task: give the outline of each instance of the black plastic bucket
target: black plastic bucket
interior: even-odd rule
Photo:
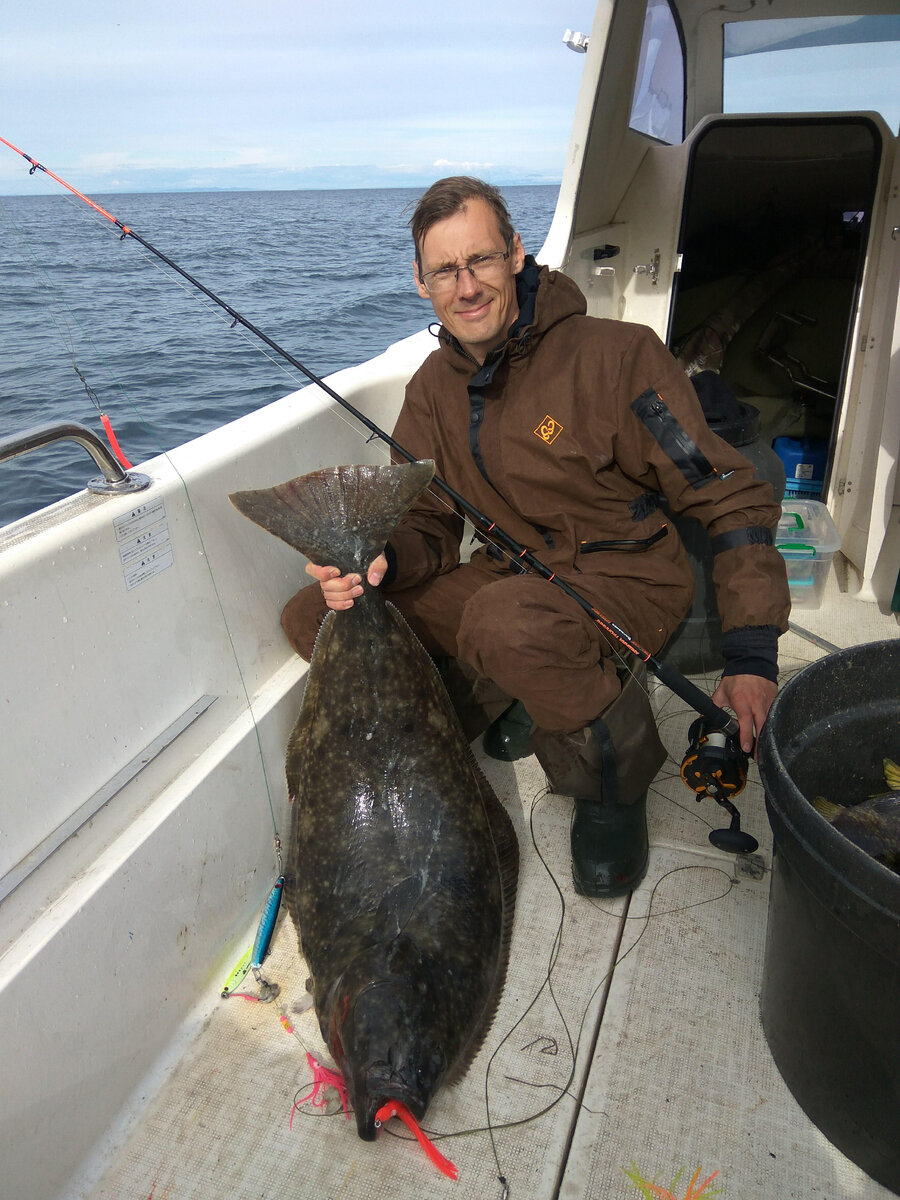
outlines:
[[[778,1070],[803,1110],[834,1145],[878,1182],[900,1195],[900,876],[871,858],[836,831],[805,799],[818,794],[839,802],[862,799],[885,789],[881,761],[886,755],[900,762],[900,640],[851,647],[804,668],[783,688],[770,711],[759,741],[759,766],[775,842],[761,1002],[762,1027]]]

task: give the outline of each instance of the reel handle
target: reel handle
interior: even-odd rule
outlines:
[[[740,829],[740,814],[730,798],[740,793],[746,785],[749,755],[741,749],[736,721],[734,730],[723,729],[718,723],[714,725],[705,717],[700,717],[691,726],[689,732],[690,743],[681,765],[681,776],[685,785],[696,793],[698,802],[709,795],[732,816],[730,827],[712,830],[709,835],[710,843],[720,849],[733,853],[753,853],[759,848],[757,840]]]

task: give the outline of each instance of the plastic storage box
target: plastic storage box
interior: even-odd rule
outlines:
[[[792,607],[814,609],[820,606],[833,555],[840,548],[841,538],[825,505],[819,501],[786,497],[782,506],[782,516],[777,528],[776,545],[786,564]]]
[[[787,499],[799,498],[818,499],[822,491],[827,460],[828,445],[825,441],[806,438],[792,438],[783,436],[775,439],[773,448],[784,464],[786,477],[785,488],[785,495]]]

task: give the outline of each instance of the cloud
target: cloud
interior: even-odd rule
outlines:
[[[524,176],[562,174],[583,59],[562,46],[563,25],[589,27],[596,0],[568,0],[564,21],[545,0],[519,0],[513,22],[504,6],[485,7],[482,0],[458,0],[437,26],[432,5],[411,6],[404,0],[342,0],[340,5],[297,4],[296,0],[256,0],[251,10],[239,0],[156,0],[150,5],[123,4],[120,0],[41,0],[41,4],[0,6],[0,105],[5,135],[80,188],[115,187],[114,180],[147,180],[156,173],[156,186],[172,186],[177,172],[196,179],[215,171],[216,186],[246,186],[246,171],[323,171],[338,161],[360,173],[366,167],[418,177],[437,171],[514,171]],[[0,192],[34,190],[18,171],[0,166]]]
[[[449,169],[451,170],[471,172],[481,170],[489,170],[493,168],[495,164],[491,162],[457,161],[441,158],[434,161],[433,166],[438,169],[443,170]]]

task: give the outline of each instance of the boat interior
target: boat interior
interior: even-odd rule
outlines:
[[[783,1082],[764,1038],[758,1013],[773,847],[756,765],[739,800],[744,826],[760,843],[755,854],[729,855],[707,839],[728,818],[685,787],[679,771],[694,713],[656,681],[651,696],[669,758],[650,791],[650,874],[629,898],[599,903],[574,894],[567,857],[571,800],[549,793],[535,759],[496,763],[472,746],[517,827],[522,865],[509,977],[489,1038],[463,1082],[439,1092],[423,1125],[460,1172],[456,1185],[441,1175],[397,1121],[361,1143],[333,1088],[316,1087],[308,1055],[325,1060],[293,928],[283,913],[262,972],[279,994],[265,1003],[251,975],[238,995],[222,999],[224,981],[253,939],[290,822],[282,759],[307,672],[280,632],[280,609],[305,579],[301,556],[238,515],[226,497],[340,462],[385,462],[386,448],[364,436],[314,384],[138,467],[148,486],[129,493],[84,491],[0,529],[0,632],[3,660],[0,850],[0,1042],[6,1082],[0,1101],[3,1194],[54,1200],[174,1200],[294,1196],[328,1200],[449,1194],[594,1200],[634,1196],[818,1197],[822,1200],[873,1200],[893,1194],[824,1138]],[[689,370],[715,370],[759,413],[763,436],[817,444],[822,476],[803,475],[793,491],[826,505],[841,540],[813,604],[802,600],[780,645],[782,681],[836,648],[896,637],[900,563],[900,364],[898,139],[878,111],[724,112],[724,26],[857,12],[851,3],[599,2],[591,33],[558,206],[541,258],[580,284],[592,314],[650,324]],[[433,345],[425,331],[326,381],[381,427],[391,429],[408,379]],[[699,662],[691,679],[711,693],[721,664]],[[870,0],[865,14],[896,15],[894,0]],[[683,104],[671,101],[671,70],[681,71]]]

